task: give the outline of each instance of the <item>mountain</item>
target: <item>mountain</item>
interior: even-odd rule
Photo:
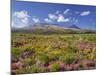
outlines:
[[[14,32],[30,32],[38,34],[50,34],[55,33],[60,34],[73,33],[71,34],[76,33],[88,33],[86,32],[91,33],[95,32],[91,30],[87,30],[79,28],[77,25],[71,25],[66,27],[62,27],[56,24],[40,23],[36,23],[32,25],[31,25],[21,28],[16,28],[14,29],[12,28],[13,33]]]
[[[69,27],[68,25],[68,28],[77,29],[82,29],[77,26],[75,25],[70,25]]]

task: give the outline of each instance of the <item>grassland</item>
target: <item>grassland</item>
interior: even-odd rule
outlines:
[[[82,70],[86,70],[95,69],[96,51],[96,35],[94,34],[60,34],[53,34],[49,35],[43,34],[39,35],[41,34],[24,33],[13,32],[12,35],[12,45],[11,50],[12,56],[11,63],[12,61],[11,67],[12,65],[12,73],[20,74],[27,73],[37,73],[48,72],[65,71]]]

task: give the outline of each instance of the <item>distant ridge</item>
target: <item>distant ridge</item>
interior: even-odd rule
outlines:
[[[82,28],[79,28],[79,27],[75,25],[70,25],[72,26],[68,26],[68,28],[80,29]]]
[[[72,25],[68,26],[67,24],[67,27],[63,27],[62,25],[62,27],[56,24],[40,23],[34,23],[36,24],[25,26],[27,27],[17,28],[12,28],[12,31],[15,32],[29,32],[43,34],[51,34],[55,33],[60,34],[68,34],[66,33],[70,34],[74,34],[77,33],[75,34],[80,33],[95,33],[95,31],[91,30],[83,29],[79,27],[76,25]]]

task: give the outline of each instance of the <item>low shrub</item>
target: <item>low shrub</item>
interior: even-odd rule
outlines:
[[[11,49],[12,56],[15,58],[18,58],[21,52],[19,48],[15,48],[15,47]]]
[[[49,58],[48,55],[47,55],[43,53],[38,53],[40,54],[37,54],[35,59],[37,60],[35,61],[40,61],[41,64],[44,64],[49,62]]]
[[[58,59],[60,60],[66,64],[70,64],[74,61],[76,57],[75,58],[74,54],[66,53],[68,54],[64,54]]]
[[[35,60],[32,58],[26,58],[21,61],[27,66],[30,66],[35,64]]]
[[[28,66],[24,68],[19,69],[15,72],[18,74],[22,74],[29,73],[36,73],[40,72],[40,69],[37,67],[33,65],[34,66]]]
[[[60,67],[58,63],[54,63],[49,66],[50,67],[50,71],[53,72],[59,71],[60,69]]]

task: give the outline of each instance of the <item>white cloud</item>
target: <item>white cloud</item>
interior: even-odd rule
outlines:
[[[20,21],[16,21],[16,23],[13,19],[12,23],[12,27],[17,28],[21,28],[26,26],[26,24],[25,24]],[[17,20],[18,20],[18,19],[17,18]]]
[[[90,14],[90,11],[82,11],[84,12],[80,13],[80,16],[85,16]]]
[[[68,22],[69,20],[70,19],[66,18],[61,14],[59,14],[58,17],[57,22]]]
[[[39,18],[33,17],[32,19],[34,23],[39,23],[40,22]]]
[[[44,21],[47,22],[52,22],[52,20],[47,18],[45,18]]]
[[[29,16],[27,11],[23,10],[24,11],[18,11],[14,13],[14,17],[15,16],[18,18],[22,18],[31,17]]]
[[[69,20],[70,18],[70,23],[75,24],[76,24],[80,21],[74,17],[70,17]]]
[[[14,22],[12,20],[11,24],[12,28],[14,26]]]
[[[63,14],[59,14],[59,11],[56,11],[56,14],[48,14],[48,18],[45,19],[46,22],[54,22],[52,21],[61,22],[68,22],[70,20],[67,18],[65,18]]]
[[[28,18],[25,18],[21,19],[22,22],[27,24],[28,22]]]
[[[13,20],[12,25],[14,27],[15,27],[19,28],[27,26],[29,22],[29,17],[31,16],[29,16],[27,11],[23,10],[22,11],[18,11],[14,12],[12,16],[12,22]]]
[[[54,14],[48,14],[49,19],[54,20],[58,19],[56,18],[58,17]]]
[[[70,10],[71,9],[66,9],[63,13],[63,14],[67,14]]]
[[[58,9],[55,14],[59,14],[60,12]]]

